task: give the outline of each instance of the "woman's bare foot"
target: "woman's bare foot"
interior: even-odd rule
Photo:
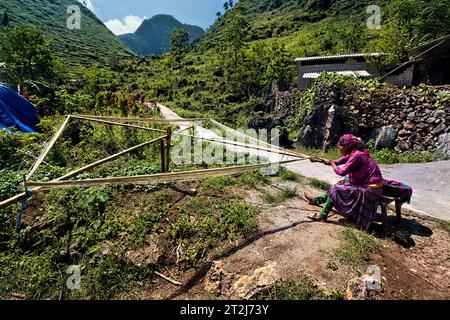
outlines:
[[[306,194],[305,193],[304,198],[305,198],[309,205],[318,206],[317,201],[316,203],[316,198]]]
[[[327,218],[326,216],[322,216],[321,214],[316,213],[312,215],[308,215],[307,217],[312,220],[318,222],[327,222]]]

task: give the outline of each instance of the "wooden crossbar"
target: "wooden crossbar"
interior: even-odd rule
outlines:
[[[152,123],[150,122],[156,123],[187,122],[203,121],[207,121],[210,119],[206,118],[202,118],[180,119],[163,119],[145,118],[119,117],[99,116],[83,115],[79,115],[80,117],[91,118],[107,120],[124,121],[132,121],[147,122]]]
[[[112,125],[128,127],[150,131],[165,133],[166,131],[164,130],[151,128],[140,126],[135,125],[127,124],[116,122],[104,120],[99,119],[95,118],[80,116],[72,116],[72,118],[77,119],[91,121],[95,122],[108,124]]]
[[[93,179],[70,181],[35,182],[30,182],[27,184],[31,187],[47,188],[62,187],[66,187],[70,186],[75,187],[89,187],[101,185],[116,184],[133,184],[155,182],[162,182],[185,181],[204,179],[213,176],[225,176],[232,175],[269,167],[275,164],[271,163],[263,163],[265,164],[250,165],[222,168],[218,168],[192,171],[186,172],[170,173],[136,176]],[[300,161],[297,159],[295,160],[291,160],[280,162],[279,165]]]

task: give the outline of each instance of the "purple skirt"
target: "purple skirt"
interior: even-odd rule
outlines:
[[[347,184],[335,184],[328,191],[328,195],[338,213],[352,221],[356,222],[358,228],[368,231],[376,216],[376,211],[378,206],[377,199],[382,193],[382,188],[378,188],[376,189],[363,186],[354,186]]]

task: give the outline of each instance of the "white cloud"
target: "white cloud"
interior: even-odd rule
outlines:
[[[95,10],[91,0],[77,0],[80,2],[84,5],[90,10],[93,12],[95,12]]]
[[[106,22],[105,23],[105,24],[114,34],[119,35],[127,33],[134,33],[146,18],[145,16],[143,17],[129,15],[125,17],[121,20],[117,19],[112,19]]]

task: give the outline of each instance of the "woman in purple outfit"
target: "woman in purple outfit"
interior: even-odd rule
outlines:
[[[358,151],[362,144],[362,140],[350,134],[346,134],[339,140],[338,147],[343,157],[337,160],[332,161],[328,161],[328,165],[332,166],[336,174],[344,177],[348,175],[348,181],[343,181],[331,187],[327,193],[317,198],[307,197],[308,201],[312,204],[316,205],[325,204],[321,212],[308,217],[315,221],[326,221],[329,214],[334,207],[339,214],[351,220],[355,221],[358,227],[367,231],[370,227],[375,218],[376,214],[377,204],[376,199],[382,194],[384,181],[380,169],[375,161],[367,151]]]

